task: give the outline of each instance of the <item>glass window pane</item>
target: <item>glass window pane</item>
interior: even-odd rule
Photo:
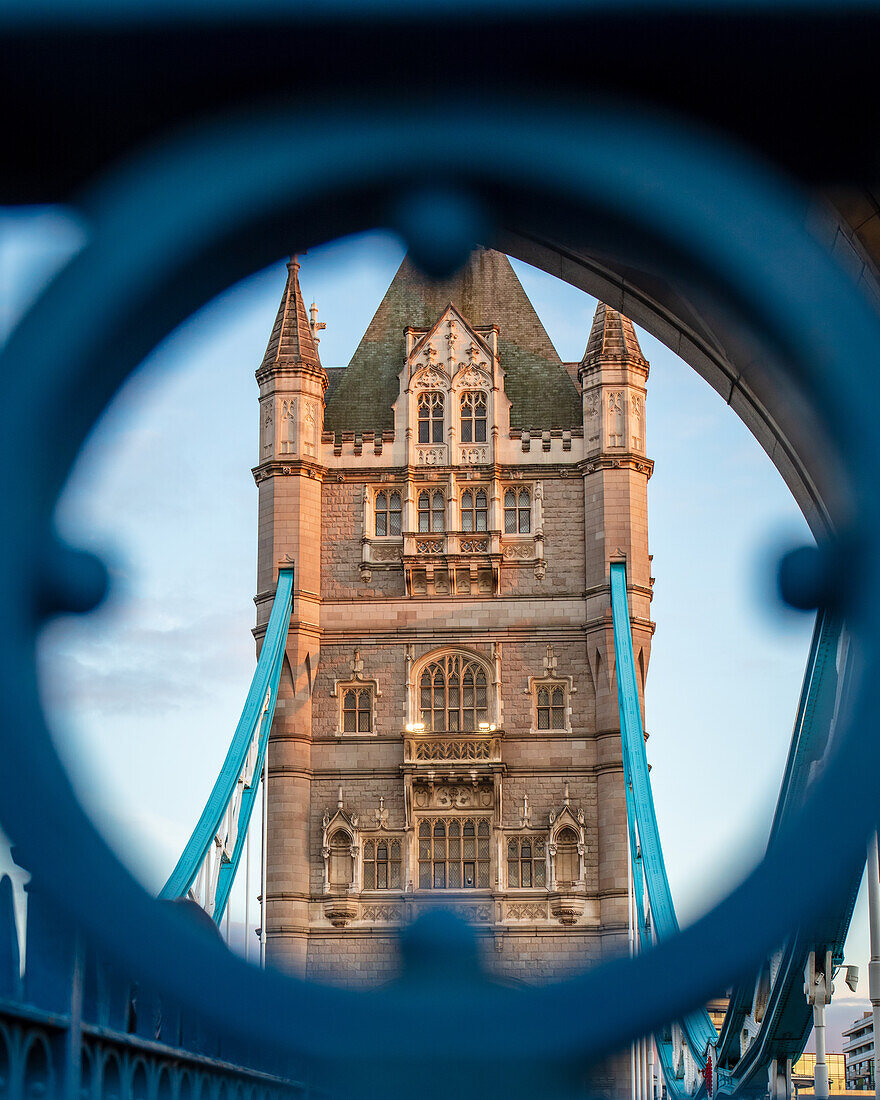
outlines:
[[[446,868],[445,863],[439,862],[433,863],[433,887],[436,889],[443,889],[446,885]]]
[[[449,889],[450,888],[456,889],[461,887],[461,864],[458,862],[450,862],[448,868],[449,873],[448,880]]]
[[[487,511],[478,511],[476,517],[476,530],[480,532],[485,532],[487,529]]]
[[[450,837],[448,841],[448,857],[450,861],[456,860],[460,860],[461,856],[461,842],[459,838],[454,838]]]
[[[387,533],[387,517],[385,512],[377,512],[376,515],[375,532],[377,537],[384,537]]]
[[[517,528],[516,511],[515,509],[505,509],[505,533],[509,534],[516,533]]]
[[[565,721],[564,708],[560,708],[554,707],[552,712],[553,714],[553,729],[565,729]]]
[[[387,505],[387,498],[384,491],[380,491],[376,497],[376,512],[386,509]]]
[[[369,862],[364,864],[364,889],[370,889],[374,888],[375,880],[375,863]]]
[[[531,872],[532,866],[530,861],[524,861],[522,864],[522,887],[531,887],[532,883],[532,879]]]
[[[419,840],[419,859],[426,859],[430,858],[431,849],[429,840]]]
[[[430,862],[426,861],[419,864],[419,889],[427,889],[431,887],[431,866]]]
[[[545,885],[545,864],[543,860],[540,862],[536,862],[534,866],[535,876],[534,874],[535,882],[535,886],[542,887]]]
[[[476,855],[476,840],[473,836],[463,838],[463,855],[465,859],[473,859]]]
[[[471,861],[463,863],[463,879],[462,884],[463,888],[474,888],[476,885],[475,863]]]
[[[517,854],[517,842],[514,838],[508,841],[508,858],[516,858]]]
[[[522,859],[531,858],[532,851],[530,842],[527,840],[523,840],[521,847]]]
[[[507,489],[505,493],[504,503],[506,508],[511,508],[515,506],[516,499],[515,498],[515,491],[512,489]]]
[[[472,442],[472,420],[463,415],[461,423],[461,441],[467,443]]]
[[[515,888],[519,886],[519,864],[517,860],[510,860],[508,863],[508,886]]]
[[[482,859],[488,859],[489,855],[489,842],[488,838],[480,837],[478,841],[478,857]]]
[[[443,426],[442,419],[438,418],[433,421],[433,434],[432,443],[442,443],[443,439]]]
[[[467,511],[463,511],[461,516],[462,526],[462,531],[467,532],[473,531],[473,512],[469,510]]]
[[[390,865],[390,889],[399,889],[401,885],[401,870],[399,862],[395,862]]]
[[[485,419],[479,419],[475,420],[474,437],[475,442],[486,442],[487,434],[487,423]]]
[[[479,875],[477,884],[478,888],[485,889],[489,887],[489,865],[488,861],[481,861],[478,865],[478,869]]]
[[[454,820],[450,822],[448,829],[448,834],[450,838],[458,838],[460,835],[460,827],[457,821]]]
[[[377,861],[387,861],[388,855],[386,842],[382,841],[377,844],[376,853],[376,857]]]
[[[519,533],[530,533],[530,513],[526,511],[521,511],[519,517]]]
[[[435,822],[433,829],[433,834],[435,838],[439,837],[441,838],[445,837],[445,826],[443,822],[439,820]]]
[[[388,889],[388,863],[381,863],[376,865],[377,879],[377,889]]]
[[[356,721],[356,713],[352,710],[345,710],[343,716],[343,732],[350,733],[357,732]]]
[[[401,511],[401,498],[400,493],[396,491],[390,494],[390,506],[391,510]]]
[[[390,520],[388,534],[394,536],[401,534],[401,511],[390,512]]]
[[[424,820],[420,823],[419,830],[419,837],[425,837],[430,836],[430,826],[429,822]]]
[[[419,443],[430,443],[430,438],[429,434],[430,430],[429,421],[420,419],[418,427]]]
[[[358,732],[365,733],[371,732],[371,717],[370,712],[362,710],[358,712]]]
[[[463,835],[473,837],[475,834],[475,827],[473,821],[468,820],[464,823],[463,830]]]
[[[488,837],[489,833],[489,826],[487,821],[484,820],[480,822],[478,831],[480,837]]]

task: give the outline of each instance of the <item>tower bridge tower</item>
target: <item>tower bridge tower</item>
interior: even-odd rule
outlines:
[[[494,970],[525,982],[551,979],[627,946],[626,820],[609,592],[609,563],[626,559],[635,650],[643,691],[652,634],[646,495],[652,464],[645,454],[645,387],[649,370],[630,320],[600,304],[580,363],[562,363],[506,257],[480,249],[454,279],[438,284],[425,282],[405,259],[347,367],[326,369],[320,361],[293,262],[258,380],[260,388],[259,531],[257,638],[266,626],[278,566],[295,562],[295,590],[286,657],[269,747],[267,933],[269,962],[321,979],[375,984],[397,971],[396,930],[432,905],[444,904],[472,922]]]

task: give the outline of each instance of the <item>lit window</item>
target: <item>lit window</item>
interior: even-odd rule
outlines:
[[[395,491],[388,493],[381,491],[375,497],[375,533],[377,537],[392,536],[399,536],[401,532],[401,496],[399,492]]]
[[[508,843],[508,886],[515,888],[545,887],[546,878],[545,840],[541,837],[522,837],[510,839]]]
[[[488,889],[490,884],[490,827],[487,819],[441,819],[421,820],[418,835],[419,889]]]
[[[556,885],[571,885],[579,880],[579,854],[577,848],[577,836],[573,828],[567,827],[561,830],[557,837],[556,868]]]
[[[442,532],[445,527],[445,497],[441,490],[428,491],[423,489],[418,498],[418,529],[420,533]]]
[[[474,442],[485,442],[487,438],[487,401],[484,393],[466,393],[461,395],[461,442],[469,443]]]
[[[531,529],[531,503],[529,490],[508,488],[505,492],[504,501],[505,534],[528,534]]]
[[[351,853],[351,836],[343,830],[337,830],[330,839],[329,872],[329,881],[331,886],[343,886],[351,884],[353,875],[353,863]]]
[[[461,529],[465,532],[487,532],[488,500],[486,491],[481,489],[475,491],[468,489],[462,494],[461,503]]]
[[[565,699],[565,689],[561,686],[544,686],[537,689],[537,728],[541,730],[564,730],[566,726],[565,716],[566,712]]]
[[[363,885],[365,890],[378,889],[401,889],[401,841],[382,838],[375,840],[367,840],[364,846],[363,861]]]
[[[424,444],[433,443],[437,444],[443,442],[443,426],[444,404],[443,394],[438,393],[421,393],[418,400],[418,442]]]
[[[478,729],[481,722],[488,722],[487,679],[485,670],[478,663],[457,655],[448,655],[430,663],[422,671],[419,684],[421,720],[431,732],[472,732]]]
[[[343,733],[372,733],[372,688],[368,687],[346,688],[343,694],[342,727]]]

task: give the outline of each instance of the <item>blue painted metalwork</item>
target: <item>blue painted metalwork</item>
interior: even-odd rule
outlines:
[[[162,899],[174,899],[186,897],[206,859],[236,796],[241,795],[234,849],[219,867],[211,915],[217,925],[221,921],[241,858],[255,800],[276,702],[292,607],[293,568],[281,568],[279,572],[274,600],[256,670],[228,752],[204,809],[175,867],[158,896]],[[255,736],[258,740],[252,781],[239,793],[237,789]]]
[[[294,104],[223,119],[138,154],[79,197],[90,234],[85,247],[20,324],[0,358],[0,735],[4,766],[18,781],[3,786],[2,822],[38,883],[87,935],[101,940],[126,975],[149,978],[171,1000],[198,1010],[219,1033],[226,1027],[270,1054],[282,1046],[322,1084],[366,1098],[401,1094],[418,1070],[424,1097],[445,1097],[452,1079],[462,1096],[555,1097],[568,1093],[589,1063],[691,1011],[758,964],[799,925],[806,941],[847,893],[880,805],[880,741],[868,735],[880,705],[880,505],[874,480],[880,454],[875,418],[880,407],[880,321],[844,271],[803,228],[803,197],[710,137],[624,109],[559,101],[550,112],[508,94],[497,102],[410,109],[394,100],[309,112],[307,153],[302,142],[306,118]],[[367,994],[327,989],[276,973],[257,973],[148,897],[120,865],[81,810],[52,746],[40,706],[33,658],[37,633],[52,612],[89,609],[103,596],[105,574],[95,560],[57,542],[51,512],[82,440],[121,381],[172,327],[234,280],[277,258],[280,239],[292,251],[385,221],[402,196],[442,180],[484,219],[550,240],[613,244],[648,271],[665,266],[743,328],[827,428],[845,477],[848,511],[832,507],[834,522],[850,536],[844,556],[835,537],[824,548],[861,668],[849,718],[841,724],[821,773],[791,817],[782,821],[763,861],[712,913],[633,960],[616,960],[549,989],[497,990],[481,977],[462,943],[468,933],[435,923],[409,944],[407,982]],[[31,432],[38,422],[53,446],[34,450]],[[788,403],[781,388],[767,398],[768,416]],[[338,1021],[358,1020],[340,1043]],[[814,873],[790,878],[790,868],[808,865]]]
[[[798,1057],[805,1045],[812,1025],[812,1012],[802,993],[805,962],[810,950],[831,951],[836,962],[840,962],[858,885],[859,873],[841,897],[830,921],[812,929],[812,938],[797,933],[787,937],[764,1008],[759,1032],[746,1050],[741,1049],[741,1027],[755,1000],[755,980],[739,982],[731,991],[729,1008],[719,1035],[706,1012],[690,1013],[679,1024],[699,1073],[704,1071],[708,1052],[715,1048],[716,1087],[720,1094],[731,1096],[763,1089],[770,1059]],[[625,562],[611,563],[610,583],[631,860],[641,949],[651,949],[657,940],[676,933],[678,927],[663,858],[648,769],[630,627]],[[789,753],[771,831],[771,839],[799,807],[825,753],[839,712],[840,684],[836,659],[841,646],[842,626],[841,617],[823,609],[817,616]],[[669,1027],[656,1034],[656,1046],[671,1097],[694,1095],[677,1070],[678,1056]],[[650,903],[650,921],[644,908],[641,895],[643,883]]]

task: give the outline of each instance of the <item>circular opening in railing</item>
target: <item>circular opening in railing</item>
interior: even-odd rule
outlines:
[[[871,561],[853,536],[845,557],[862,602],[846,601],[832,579],[841,557],[791,558],[783,583],[791,601],[824,608],[813,643],[799,621],[773,650],[808,652],[814,674],[797,716],[809,753],[783,762],[785,738],[775,748],[787,795],[767,860],[715,911],[676,938],[647,765],[655,764],[659,823],[676,817],[707,894],[736,860],[729,806],[766,834],[773,792],[742,761],[768,755],[785,676],[751,643],[768,694],[747,700],[720,579],[748,524],[788,507],[793,532],[808,537],[778,483],[748,481],[757,446],[681,371],[649,334],[660,333],[731,403],[772,458],[816,534],[844,525],[851,504],[870,537],[874,505],[858,484],[873,447],[864,408],[823,383],[823,366],[850,387],[847,367],[868,360],[876,323],[790,213],[785,197],[746,170],[627,120],[587,119],[587,147],[565,130],[542,132],[542,172],[508,130],[493,130],[493,156],[456,168],[463,192],[420,192],[398,165],[402,131],[430,159],[433,143],[398,120],[374,128],[365,162],[346,134],[328,130],[304,176],[267,137],[286,120],[268,120],[254,147],[272,149],[267,164],[202,192],[168,190],[178,169],[222,150],[234,167],[235,130],[165,152],[95,193],[85,248],[8,344],[17,414],[2,445],[22,454],[22,426],[44,408],[47,447],[25,472],[36,485],[33,508],[8,500],[7,607],[26,638],[47,605],[86,606],[99,589],[86,561],[66,558],[43,528],[81,438],[123,374],[159,342],[151,370],[187,353],[192,366],[154,389],[145,370],[119,398],[147,403],[139,424],[109,415],[93,438],[56,516],[62,535],[79,542],[111,527],[133,547],[110,566],[130,605],[107,603],[103,642],[82,634],[77,668],[67,626],[51,627],[41,655],[66,649],[67,673],[44,663],[43,692],[76,713],[85,698],[100,706],[96,758],[137,747],[132,781],[146,793],[129,834],[149,838],[156,803],[192,783],[196,737],[216,755],[193,805],[204,809],[162,891],[227,912],[233,871],[249,861],[241,822],[259,819],[259,778],[268,753],[267,922],[270,956],[310,979],[357,968],[387,932],[424,914],[442,891],[502,972],[535,971],[530,954],[580,937],[577,956],[646,947],[639,963],[603,966],[545,992],[499,989],[474,981],[465,934],[414,927],[404,959],[412,980],[371,995],[378,1007],[340,1059],[325,1013],[364,1011],[364,1000],[246,971],[169,910],[149,909],[79,819],[39,731],[7,748],[24,781],[43,786],[42,821],[17,789],[5,796],[4,821],[45,888],[120,960],[130,947],[120,927],[105,927],[80,873],[93,866],[102,905],[130,920],[159,987],[222,1021],[222,1003],[248,1004],[241,1035],[285,1044],[344,1075],[376,1060],[378,1028],[394,1026],[411,1057],[440,1048],[425,1020],[455,1003],[454,1048],[475,1059],[474,1019],[491,1007],[488,1038],[515,1037],[551,1003],[602,1003],[586,1022],[575,1013],[514,1043],[518,1067],[556,1054],[569,1069],[691,1009],[773,951],[801,918],[813,934],[850,881],[868,828],[873,748],[847,728],[841,612],[870,664]],[[335,337],[330,304],[313,311],[301,291],[319,251],[236,285],[161,343],[182,317],[277,254],[278,227],[297,249],[390,218],[426,265],[462,271],[423,293],[413,270],[398,270],[375,317],[356,320],[352,293],[337,324],[367,331],[342,370],[326,360]],[[697,649],[657,712],[679,736],[691,709],[690,776],[661,757],[651,698],[654,574],[646,515],[653,464],[652,384],[668,396],[666,443],[693,481],[666,489],[670,529],[690,528],[687,548],[667,550],[668,618]],[[251,645],[222,607],[247,607],[234,585],[256,525],[257,668],[236,727],[226,721],[235,673]],[[27,655],[10,630],[4,699],[30,702]],[[240,463],[227,411],[251,404],[257,457]],[[810,851],[820,856],[821,876],[779,890],[780,861]],[[817,799],[856,795],[849,849],[844,822],[816,822]],[[651,166],[649,188],[620,167],[621,134]],[[77,838],[72,859],[50,876],[50,829]],[[67,341],[62,365],[41,315],[53,302]],[[761,898],[764,916],[747,946],[732,934]],[[90,463],[109,499],[87,501],[78,479]],[[725,751],[707,784],[699,755],[715,736]],[[714,459],[728,430],[737,449],[726,482]],[[160,841],[149,843],[140,874],[157,886]],[[141,214],[140,249],[119,251],[119,226],[132,227]],[[564,276],[582,291],[548,284],[524,259]],[[742,229],[745,212],[764,233],[766,256]],[[812,276],[794,289],[779,256]],[[541,302],[559,293],[558,334]],[[129,1028],[146,1027],[144,1005],[130,1005]],[[662,996],[657,978],[665,965],[677,976]],[[124,575],[149,555],[162,569]],[[81,309],[86,284],[95,289],[94,314]],[[739,523],[728,492],[749,500]],[[180,206],[154,208],[164,186]],[[850,480],[829,481],[830,455]],[[114,798],[134,806],[116,772]],[[720,842],[714,860],[696,826]],[[712,191],[723,166],[731,193]],[[211,966],[211,1004],[198,982]],[[470,257],[462,242],[494,244]],[[308,957],[319,939],[327,968]],[[121,678],[100,683],[111,661]],[[802,390],[785,372],[800,365]]]

